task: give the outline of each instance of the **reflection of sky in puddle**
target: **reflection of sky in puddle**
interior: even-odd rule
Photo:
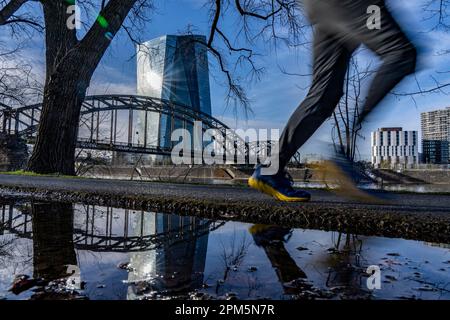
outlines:
[[[175,296],[188,297],[190,293],[197,291],[197,297],[227,298],[235,295],[241,299],[269,298],[274,299],[287,299],[303,297],[330,298],[401,298],[450,299],[450,250],[448,246],[436,246],[417,241],[348,235],[331,232],[298,229],[294,230],[233,222],[215,223],[193,218],[100,207],[76,205],[73,222],[74,240],[72,247],[52,249],[59,232],[68,232],[61,225],[61,218],[56,219],[60,225],[44,222],[45,226],[26,224],[27,232],[23,233],[24,221],[23,208],[13,211],[13,223],[0,234],[0,281],[0,296],[9,299],[27,299],[34,293],[29,290],[16,296],[7,291],[17,274],[25,274],[36,277],[49,269],[49,265],[60,263],[65,260],[54,258],[56,252],[75,253],[77,263],[81,271],[81,279],[87,283],[83,293],[92,299],[124,299],[161,298]],[[371,292],[367,288],[365,270],[370,265],[381,266],[382,288]],[[117,267],[126,262],[130,262],[128,271]],[[9,206],[5,206],[7,213],[5,222],[9,221]],[[49,229],[54,233],[47,239]],[[31,213],[32,209],[28,206],[25,211]],[[70,219],[65,222],[72,226]],[[37,256],[41,262],[36,264]]]

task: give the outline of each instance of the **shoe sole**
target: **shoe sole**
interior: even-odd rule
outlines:
[[[309,202],[311,198],[289,197],[281,193],[269,185],[259,180],[252,177],[248,180],[248,182],[249,186],[254,189],[271,196],[280,201],[287,202]]]

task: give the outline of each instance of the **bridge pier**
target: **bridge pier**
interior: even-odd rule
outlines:
[[[29,156],[28,152],[28,148],[26,143],[24,139],[19,137],[16,135],[11,135],[3,133],[0,133],[0,171],[14,171],[24,169],[26,165]]]

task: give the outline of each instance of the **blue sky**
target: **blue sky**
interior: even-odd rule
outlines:
[[[248,94],[252,101],[253,114],[246,121],[240,113],[236,120],[231,107],[226,107],[223,75],[218,70],[214,59],[210,57],[213,115],[227,123],[230,127],[277,128],[282,129],[289,117],[305,96],[311,79],[307,77],[290,76],[282,73],[279,66],[293,73],[309,73],[311,66],[311,55],[307,48],[293,50],[282,46],[275,50],[273,46],[265,42],[261,41],[254,44],[255,51],[262,55],[257,60],[258,65],[264,67],[266,71],[258,83],[249,83],[246,87]],[[450,35],[440,30],[430,31],[431,21],[423,21],[424,15],[421,6],[425,0],[393,0],[387,1],[391,6],[394,13],[421,47],[425,48],[420,57],[420,70],[416,76],[424,89],[433,85],[431,76],[444,82],[448,74],[435,71],[450,71],[449,55],[437,55],[438,52],[450,49]],[[136,63],[133,57],[135,52],[134,46],[123,33],[117,35],[95,74],[88,94],[124,93],[136,94]],[[195,33],[209,34],[208,8],[203,7],[204,0],[156,0],[157,11],[151,15],[152,20],[140,36],[142,40],[148,40],[166,34],[180,34],[187,30],[187,26],[193,26]],[[415,96],[415,103],[410,97],[399,99],[389,96],[366,124],[362,133],[367,139],[371,131],[383,126],[401,126],[409,130],[420,130],[420,112],[446,107],[450,105],[449,97],[443,93],[424,96]],[[23,57],[35,65],[35,72],[42,77],[44,52],[42,37],[38,36],[27,42],[27,47]],[[329,139],[331,130],[329,124],[325,124],[302,150],[302,154],[319,153],[316,141]],[[399,92],[417,90],[415,78],[411,76],[395,89]],[[222,26],[222,30],[230,35],[236,34],[236,17],[229,17],[227,25]],[[366,159],[370,154],[369,139],[359,142],[361,157]],[[377,58],[369,53],[361,53],[359,59],[364,63],[378,63]],[[9,44],[8,32],[3,29],[0,33],[0,40]],[[30,10],[30,6],[25,9]]]

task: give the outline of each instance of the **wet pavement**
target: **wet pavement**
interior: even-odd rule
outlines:
[[[446,194],[422,194],[373,192],[383,200],[381,204],[368,204],[348,199],[326,190],[311,190],[313,202],[304,204],[289,204],[281,203],[246,187],[159,183],[112,180],[19,176],[13,175],[0,175],[0,194],[5,197],[17,199],[28,198],[36,200],[53,200],[107,205],[152,211],[172,213],[219,220],[234,220],[253,223],[262,223],[313,229],[344,231],[350,233],[379,236],[397,237],[435,242],[450,242],[450,196]]]
[[[391,238],[371,237],[335,232],[279,227],[273,225],[251,224],[230,221],[212,220],[193,217],[80,204],[28,201],[10,202],[3,199],[0,209],[0,299],[91,299],[95,300],[186,299],[200,300],[207,299],[295,299],[450,299],[450,245]],[[372,275],[367,272],[369,267],[381,271]]]
[[[265,204],[277,204],[272,199],[254,190],[241,186],[233,186],[171,183],[159,182],[149,182],[118,180],[52,177],[44,176],[28,176],[0,174],[0,187],[11,187],[27,189],[27,188],[44,189],[50,192],[55,191],[81,192],[95,194],[125,195],[147,197],[207,199],[223,200],[241,202],[250,202],[255,201]],[[449,194],[426,194],[394,193],[386,194],[379,192],[386,199],[386,205],[394,205],[406,211],[416,212],[421,208],[428,210],[437,214],[444,212],[449,214],[450,198]],[[312,194],[312,201],[305,206],[332,205],[342,205],[347,204],[368,206],[362,203],[348,199],[326,190],[309,190]],[[299,204],[285,204],[294,207]]]

